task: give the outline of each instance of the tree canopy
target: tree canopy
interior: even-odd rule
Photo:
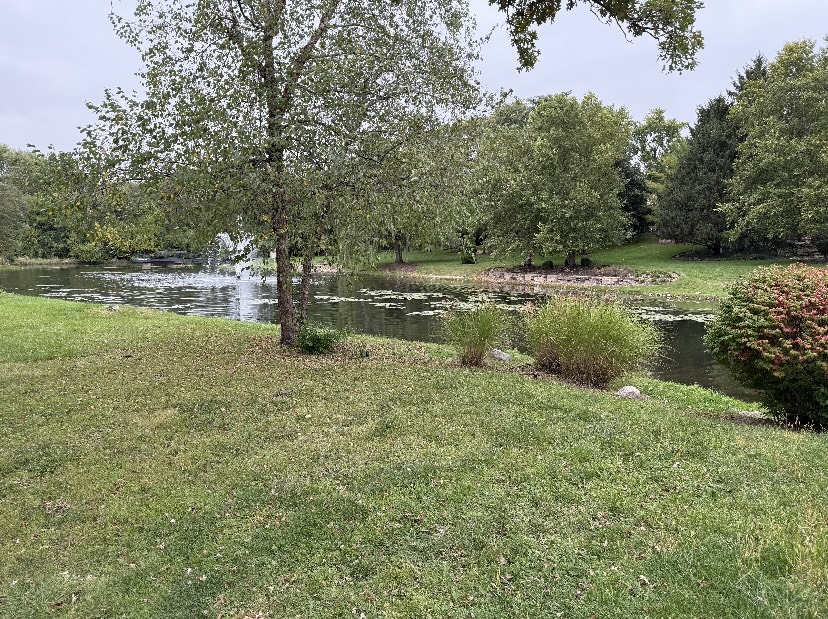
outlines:
[[[768,65],[767,60],[764,55],[758,54],[753,60],[743,67],[732,81],[732,88],[727,90],[728,95],[733,102],[737,101],[746,87],[747,83],[753,80],[763,80],[767,78]]]
[[[697,65],[696,54],[703,46],[703,37],[695,28],[695,14],[703,5],[702,0],[489,0],[489,4],[496,5],[506,16],[511,40],[518,53],[521,69],[533,68],[539,56],[537,48],[537,27],[555,20],[563,9],[570,10],[580,4],[585,5],[600,19],[608,24],[616,25],[632,37],[650,36],[658,43],[660,59],[668,71],[692,70]]]
[[[637,124],[633,130],[633,145],[635,154],[647,173],[651,175],[663,174],[664,157],[673,149],[675,143],[684,139],[683,134],[688,124],[674,119],[667,118],[665,109],[655,108],[648,113],[643,122]]]
[[[828,81],[828,48],[817,49],[813,41],[805,40],[786,44],[775,60],[768,65],[766,77],[745,81],[732,115],[742,129],[745,138],[740,145],[729,190],[729,200],[723,207],[738,234],[774,241],[796,241],[808,235],[821,245],[828,239],[828,138],[828,101],[825,96],[825,85]]]
[[[525,104],[511,104],[493,118],[493,128],[481,147],[478,173],[480,178],[482,198],[490,213],[490,234],[496,247],[505,253],[517,253],[530,260],[533,255],[566,252],[571,265],[575,253],[585,253],[621,241],[626,233],[627,221],[620,208],[619,197],[624,185],[617,166],[624,157],[629,145],[632,124],[625,110],[603,105],[591,92],[580,101],[568,94],[541,97],[535,101],[523,126],[518,121],[506,126],[501,119],[519,119],[524,116]]]
[[[28,162],[27,154],[12,149],[0,143],[0,257],[10,257],[18,254],[23,233],[28,206],[25,190],[25,174],[23,170]]]
[[[647,203],[644,218],[651,223],[658,219],[659,205],[666,183],[686,149],[686,139],[683,134],[688,124],[677,120],[668,118],[664,109],[657,107],[648,113],[643,122],[637,123],[633,129],[632,140],[632,163],[640,165],[643,169],[647,187]]]

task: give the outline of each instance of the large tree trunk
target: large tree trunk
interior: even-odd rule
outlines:
[[[292,267],[290,259],[288,231],[288,207],[283,188],[278,188],[276,197],[274,234],[275,232],[275,259],[277,263],[277,295],[280,315],[281,343],[286,346],[294,346],[297,338],[297,329],[296,312],[293,304],[292,289]]]
[[[313,257],[315,253],[316,243],[315,239],[308,243],[308,246],[305,252],[302,268],[300,295],[298,315],[298,321],[300,325],[306,322],[308,309],[311,278],[313,267]]]
[[[576,266],[575,261],[575,251],[569,251],[566,257],[564,267],[572,270]]]
[[[402,234],[398,232],[395,235],[394,240],[395,262],[397,264],[404,264],[403,257]]]

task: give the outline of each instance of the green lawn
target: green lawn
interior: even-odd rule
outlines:
[[[745,405],[703,390],[641,379],[647,401],[622,401],[609,394],[572,388],[512,371],[468,370],[454,366],[446,347],[359,338],[348,342],[336,355],[314,359],[278,348],[273,326],[174,315],[129,308],[111,312],[97,306],[0,294],[0,617],[478,617],[825,617],[828,609],[828,436],[734,422],[732,408]]]
[[[661,244],[655,239],[649,238],[619,247],[597,252],[590,256],[596,264],[626,267],[638,272],[671,272],[680,275],[676,281],[665,284],[623,288],[619,290],[637,294],[651,294],[696,297],[723,297],[729,285],[738,278],[761,266],[773,264],[787,264],[792,261],[746,260],[676,260],[671,257],[700,247],[692,245],[672,244]],[[474,278],[487,269],[500,266],[513,266],[519,262],[515,259],[480,256],[476,265],[461,265],[457,253],[445,251],[428,252],[409,252],[404,255],[406,261],[417,265],[415,275],[445,277]],[[537,265],[550,258],[557,266],[563,265],[564,255],[546,257],[540,257],[535,260]],[[379,268],[393,263],[393,253],[381,254]]]

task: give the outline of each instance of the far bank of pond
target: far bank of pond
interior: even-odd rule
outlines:
[[[85,266],[59,269],[40,267],[0,270],[0,289],[8,292],[108,304],[127,304],[193,315],[225,317],[245,321],[278,322],[275,280],[254,278],[240,281],[232,276],[210,274],[194,270],[159,267],[105,266],[101,267]],[[556,290],[540,286],[514,286],[444,280],[429,281],[365,274],[354,277],[338,274],[321,274],[314,277],[309,315],[311,319],[351,331],[410,340],[432,342],[441,340],[440,315],[451,305],[489,301],[512,311],[529,302],[535,303]],[[704,322],[711,318],[715,306],[703,302],[639,299],[625,301],[634,312],[657,323],[665,334],[667,353],[653,368],[654,377],[686,384],[698,384],[750,401],[753,395],[733,381],[725,369],[715,363],[703,346]]]

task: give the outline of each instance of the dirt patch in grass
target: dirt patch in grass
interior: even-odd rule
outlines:
[[[484,271],[481,276],[482,281],[499,282],[511,282],[531,284],[595,286],[629,286],[652,285],[672,282],[678,278],[678,274],[669,272],[637,273],[629,269],[617,267],[577,267],[572,269],[558,268],[529,268],[525,267],[505,268],[500,267]]]

